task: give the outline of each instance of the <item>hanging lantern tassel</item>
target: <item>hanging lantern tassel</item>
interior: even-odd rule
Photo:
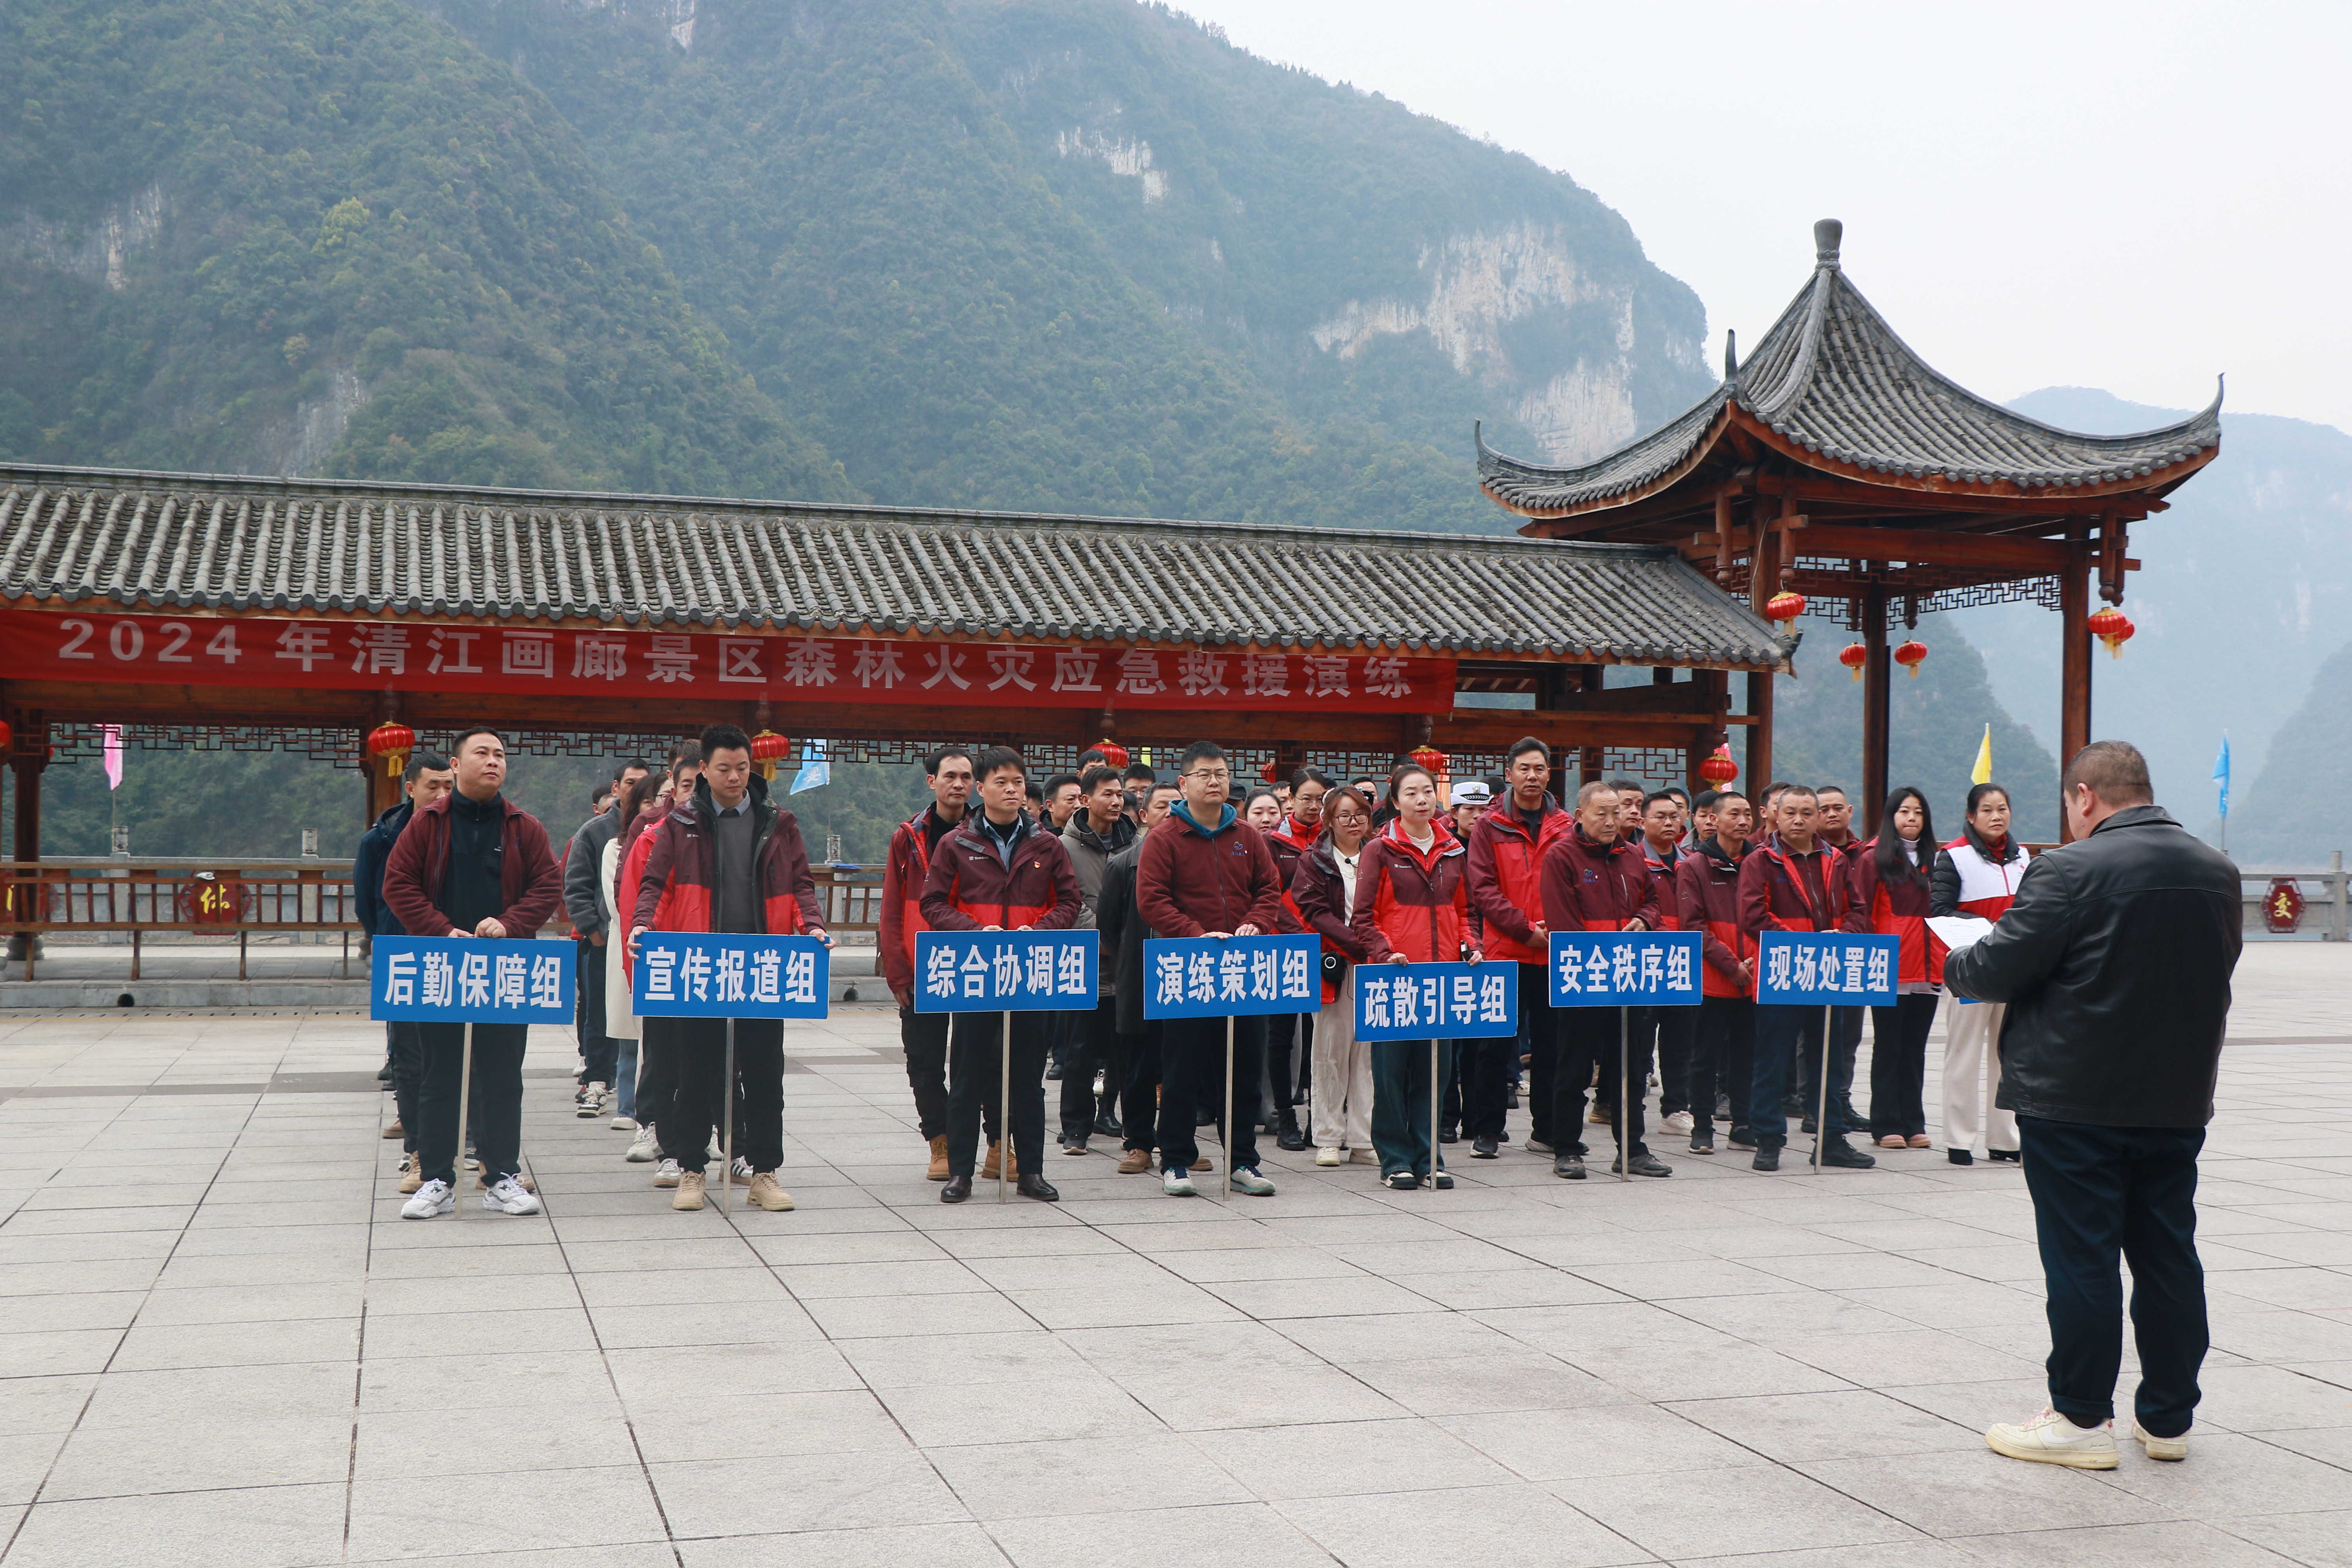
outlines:
[[[1838,657],[1839,662],[1849,668],[1853,680],[1862,680],[1867,660],[1867,651],[1865,646],[1860,643],[1847,645]]]
[[[1895,662],[1905,667],[1910,679],[1916,679],[1920,667],[1928,655],[1927,645],[1916,640],[1907,640],[1894,650],[1892,657]]]
[[[413,728],[388,721],[372,731],[366,738],[366,748],[371,756],[382,758],[384,762],[387,778],[397,780],[402,774],[416,741]]]
[[[751,752],[753,762],[764,781],[773,784],[778,765],[789,755],[790,744],[789,739],[771,731],[763,729],[751,737]]]
[[[2085,623],[2086,628],[2106,647],[2112,658],[2120,658],[2123,644],[2135,635],[2136,627],[2130,619],[2118,609],[2109,607],[2091,616]]]

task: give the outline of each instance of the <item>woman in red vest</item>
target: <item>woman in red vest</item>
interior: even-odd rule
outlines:
[[[1927,800],[1919,789],[1902,785],[1887,796],[1878,836],[1849,855],[1850,924],[1855,930],[1899,938],[1896,1005],[1874,1008],[1869,1131],[1881,1148],[1929,1148],[1924,1113],[1924,1061],[1926,1046],[1940,996],[1942,951],[1927,931],[1936,847]]]

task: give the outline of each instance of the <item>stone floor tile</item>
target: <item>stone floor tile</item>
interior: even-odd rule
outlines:
[[[1236,1454],[1223,1452],[1213,1459],[1173,1440],[1154,1443],[1147,1454],[1134,1445],[1089,1436],[1034,1442],[981,1443],[926,1449],[926,1456],[973,1516],[983,1521],[1251,1501],[1254,1494],[1231,1473]]]
[[[109,1367],[120,1372],[217,1366],[243,1366],[297,1362],[355,1362],[359,1355],[361,1320],[354,1316],[261,1322],[237,1321],[186,1325],[150,1325],[143,1321],[127,1331]]]
[[[1007,1568],[1008,1561],[982,1526],[965,1523],[874,1527],[752,1535],[682,1542],[677,1546],[686,1568],[903,1568],[911,1563],[927,1568]]]
[[[1576,1509],[1660,1557],[1671,1560],[1806,1548],[1850,1548],[1917,1540],[1921,1531],[1789,1468],[1770,1464],[1731,1468],[1612,1476],[1547,1483],[1547,1488]]]
[[[1034,1319],[996,1292],[981,1290],[956,1294],[832,1298],[802,1303],[828,1337],[835,1340],[1003,1331],[1035,1326]]]
[[[2171,1515],[2206,1520],[2314,1510],[2352,1510],[2352,1474],[2332,1462],[2287,1449],[2267,1437],[2222,1433],[2192,1434],[2191,1460],[2176,1463],[2145,1461],[2137,1443],[2129,1436],[2131,1416],[2124,1413],[2116,1423],[2117,1442],[2126,1463],[2104,1478],[2108,1483],[2159,1507]]]
[[[1654,1562],[1651,1554],[1569,1506],[1552,1494],[1531,1485],[1507,1484],[1468,1488],[1297,1500],[1276,1504],[1286,1519],[1350,1568],[1489,1568],[1507,1562],[1517,1568],[1589,1568]]]
[[[29,1510],[7,1555],[9,1568],[298,1568],[343,1562],[345,1486],[340,1484],[239,1488],[38,1503]]]
[[[960,1521],[971,1516],[920,1454],[908,1449],[898,1452],[875,1450],[797,1457],[785,1468],[764,1456],[666,1462],[650,1468],[671,1533],[679,1539]]]
[[[703,1394],[669,1403],[635,1402],[627,1409],[638,1452],[647,1463],[709,1459],[761,1453],[784,1458],[808,1454],[909,1449],[914,1445],[891,1412],[873,1394],[860,1388],[802,1394]]]
[[[0,1509],[29,1503],[47,1478],[67,1440],[67,1434],[60,1431],[35,1434],[0,1435]]]
[[[1220,1463],[1255,1495],[1265,1500],[1498,1484],[1514,1479],[1506,1469],[1433,1421],[1408,1417],[1371,1421],[1289,1425],[1226,1431],[1193,1437],[1193,1446]]]
[[[1817,1458],[1853,1458],[1945,1449],[1975,1450],[1982,1446],[1981,1431],[1947,1420],[1874,1391],[1856,1389],[1762,1396],[1741,1396],[1672,1403],[1666,1408],[1765,1458],[1786,1464]]]
[[[1332,1557],[1275,1509],[1262,1502],[1001,1521],[990,1530],[1015,1568],[1097,1568],[1108,1552],[1115,1552],[1121,1568],[1202,1568],[1202,1564],[1236,1563],[1254,1568],[1331,1568]]]
[[[2318,1568],[2331,1560],[2328,1556],[2285,1555],[2252,1541],[2202,1523],[2173,1521],[2028,1531],[1958,1538],[1952,1542],[1978,1562],[2000,1564],[2002,1568],[2282,1568],[2297,1562]],[[2297,1519],[2326,1517],[2304,1514]]]
[[[399,1479],[356,1480],[351,1485],[349,1561],[359,1563],[472,1552],[548,1551],[665,1540],[665,1529],[642,1468],[632,1465],[593,1468],[504,1468],[494,1485],[423,1487]]]
[[[105,1373],[100,1380],[79,1423],[83,1428],[136,1426],[168,1421],[198,1424],[233,1420],[349,1415],[353,1408],[353,1366],[347,1361]]]
[[[0,1379],[93,1372],[104,1371],[123,1339],[125,1331],[113,1328],[56,1329],[26,1332],[0,1332]],[[5,1313],[0,1313],[0,1323],[8,1321]]]
[[[66,1444],[42,1493],[43,1501],[303,1484],[339,1484],[347,1479],[352,1460],[352,1421],[349,1415],[309,1415],[284,1414],[262,1419],[159,1421],[124,1427],[85,1426]]]
[[[1851,1497],[1940,1538],[1990,1533],[2028,1521],[2046,1529],[2067,1529],[2142,1522],[2179,1516],[2177,1510],[2131,1495],[2091,1473],[2005,1458],[1980,1446],[1973,1450],[1944,1450],[1889,1457],[1806,1461],[1792,1468]]]

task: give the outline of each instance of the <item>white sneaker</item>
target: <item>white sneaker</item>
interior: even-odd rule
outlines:
[[[1986,1431],[1987,1445],[2004,1457],[2087,1469],[2115,1469],[2119,1459],[2110,1421],[2084,1429],[2053,1408],[2047,1408],[2024,1424],[1996,1424]]]
[[[2153,1460],[2174,1462],[2184,1460],[2188,1456],[2188,1432],[2173,1437],[2158,1437],[2149,1433],[2135,1419],[2131,1435],[2141,1444],[2147,1458]]]
[[[575,1115],[582,1119],[593,1119],[603,1113],[606,1086],[602,1080],[594,1080],[580,1089],[575,1097]]]
[[[1531,1137],[1525,1141],[1524,1146],[1529,1152],[1549,1158],[1557,1153],[1554,1145],[1550,1143],[1538,1141]]]
[[[635,1137],[625,1153],[625,1160],[631,1163],[650,1163],[659,1159],[659,1146],[654,1129],[647,1126],[638,1128]]]
[[[609,1126],[612,1131],[636,1131],[639,1125],[635,1120],[630,1117],[617,1114],[610,1121]]]
[[[511,1175],[501,1178],[484,1194],[480,1204],[485,1210],[517,1215],[530,1215],[541,1212],[541,1204],[537,1195],[525,1188]]]
[[[406,1219],[423,1219],[453,1213],[455,1208],[454,1189],[449,1183],[436,1179],[425,1183],[401,1208],[401,1216]]]
[[[1189,1172],[1180,1169],[1171,1169],[1163,1172],[1163,1194],[1172,1197],[1199,1195]]]
[[[1336,1146],[1318,1149],[1316,1158],[1316,1164],[1320,1167],[1337,1167],[1342,1163],[1343,1152]]]
[[[677,1160],[671,1158],[660,1160],[651,1184],[657,1188],[674,1188],[679,1185],[682,1169]]]
[[[1687,1133],[1693,1130],[1695,1124],[1692,1115],[1685,1111],[1677,1111],[1664,1118],[1663,1125],[1677,1132]]]
[[[1246,1195],[1258,1196],[1273,1195],[1276,1191],[1275,1184],[1255,1170],[1248,1167],[1237,1167],[1229,1175],[1229,1184],[1232,1189]]]
[[[755,1173],[747,1157],[737,1155],[730,1168],[730,1173],[735,1182],[740,1184],[749,1182]]]
[[[1356,1164],[1377,1165],[1380,1162],[1377,1151],[1368,1148],[1358,1148],[1349,1150],[1349,1163]]]
[[[719,1160],[724,1158],[724,1152],[718,1137],[714,1133],[709,1138],[706,1150],[707,1160]]]

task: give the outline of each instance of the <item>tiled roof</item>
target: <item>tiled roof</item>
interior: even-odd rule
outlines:
[[[1729,668],[1777,667],[1785,656],[1769,626],[1664,547],[1211,523],[88,470],[0,464],[0,600],[263,611],[315,610],[678,626],[694,625],[1064,640],[1390,647]]]
[[[1866,472],[1959,486],[2039,490],[2115,485],[2160,473],[2220,445],[2220,394],[2205,410],[2171,426],[2133,435],[2103,437],[2060,430],[1980,398],[1931,369],[1910,349],[1846,278],[1838,261],[1842,225],[1825,219],[1815,226],[1818,263],[1813,276],[1742,365],[1727,361],[1726,382],[1678,419],[1589,464],[1563,468],[1520,462],[1478,443],[1479,475],[1487,492],[1515,510],[1541,513],[1585,507],[1648,490],[1704,453],[1708,435],[1729,401],[1794,447]]]

